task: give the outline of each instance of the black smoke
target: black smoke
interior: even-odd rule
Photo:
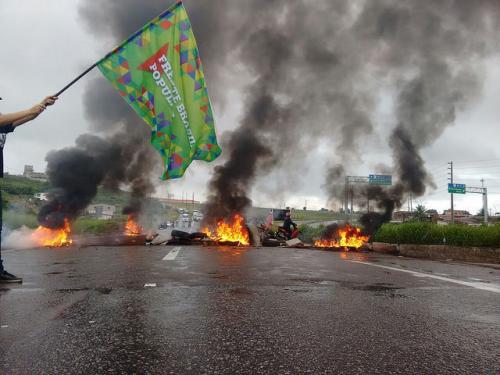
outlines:
[[[338,232],[340,227],[337,223],[332,223],[325,227],[321,234],[321,240],[329,240],[336,239],[338,236]]]
[[[500,3],[496,1],[486,1],[470,2],[463,0],[431,2],[389,1],[366,2],[352,29],[353,35],[368,42],[369,46],[365,51],[366,65],[372,65],[380,73],[381,83],[391,92],[394,99],[394,125],[387,142],[393,153],[392,173],[395,177],[395,185],[387,189],[371,186],[361,189],[357,195],[361,202],[365,202],[367,198],[375,200],[378,212],[366,214],[360,220],[371,234],[381,223],[391,220],[393,210],[399,207],[408,196],[418,197],[434,186],[421,155],[422,149],[435,141],[449,125],[453,125],[457,112],[463,109],[479,95],[482,86],[485,59],[497,53],[498,44],[496,36],[499,30]],[[343,179],[330,180],[327,184],[331,200],[343,201]],[[341,158],[343,165],[353,168],[355,164]],[[334,164],[329,177],[338,169],[338,165]],[[387,128],[392,124],[382,124]]]
[[[318,139],[328,133],[328,128],[339,128],[343,142],[340,148],[345,149],[355,146],[357,137],[361,132],[371,133],[371,125],[366,109],[371,106],[370,100],[365,100],[365,96],[354,97],[340,88],[346,83],[337,78],[347,73],[354,67],[342,63],[352,58],[336,50],[327,38],[336,36],[339,32],[332,25],[333,20],[338,21],[339,26],[345,23],[338,14],[350,7],[345,3],[338,6],[326,1],[317,2],[314,7],[299,1],[277,1],[271,2],[257,1],[251,4],[257,11],[242,15],[236,27],[240,30],[236,57],[247,69],[252,77],[244,90],[244,112],[238,127],[226,139],[226,162],[221,166],[216,167],[209,185],[210,193],[205,211],[207,221],[231,216],[236,212],[243,212],[251,206],[250,193],[257,179],[267,176],[271,170],[282,167],[290,168],[290,175],[297,175],[306,155],[305,150],[309,147],[314,147]],[[331,117],[337,108],[339,118],[338,123]]]
[[[243,211],[251,205],[251,193],[256,181],[267,177],[273,169],[294,165],[288,186],[300,179],[308,149],[315,150],[327,141],[331,144],[331,163],[336,169],[333,173],[325,172],[330,200],[342,201],[344,177],[364,161],[363,139],[376,136],[392,150],[395,185],[390,189],[371,188],[357,194],[365,201],[368,194],[376,203],[383,222],[408,195],[421,196],[432,184],[420,152],[441,135],[446,128],[454,123],[456,113],[464,108],[480,93],[485,59],[497,53],[500,27],[500,3],[495,0],[421,0],[338,1],[266,0],[243,1],[225,0],[185,0],[188,9],[203,60],[212,100],[220,106],[232,104],[225,91],[229,87],[243,87],[243,110],[237,128],[223,138],[225,163],[215,169],[209,185],[208,218],[224,217]],[[99,39],[111,35],[115,43],[121,40],[166,8],[165,1],[110,0],[103,2],[81,1],[80,11],[90,29]],[[125,116],[115,101],[120,100],[114,93],[105,92],[87,105],[97,125],[107,127],[133,115],[129,110]],[[388,96],[390,100],[393,120],[379,121],[374,115],[381,101]],[[95,83],[89,86],[89,92],[95,92],[99,85]],[[315,160],[323,165],[329,160]],[[338,165],[345,171],[338,174]]]
[[[153,168],[150,161],[150,151],[146,146],[140,147],[143,142],[143,136],[137,131],[135,135],[125,125],[122,130],[107,137],[99,137],[95,135],[85,134],[77,137],[76,146],[56,151],[51,151],[46,157],[49,182],[54,189],[52,193],[52,199],[42,207],[38,215],[39,222],[44,226],[52,228],[61,228],[64,224],[64,219],[75,220],[85,209],[96,195],[99,186],[114,190],[122,186],[129,187],[131,195],[130,203],[124,208],[124,214],[140,214],[142,198],[155,191],[149,177]]]

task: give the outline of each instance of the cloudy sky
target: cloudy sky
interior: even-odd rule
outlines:
[[[24,109],[33,105],[47,95],[56,91],[113,47],[113,38],[96,38],[81,17],[78,0],[0,1],[0,30],[2,37],[2,46],[0,90],[0,111],[7,112]],[[498,91],[500,84],[500,56],[492,56],[477,68],[484,71],[484,84],[479,95],[458,114],[454,124],[446,129],[431,145],[424,148],[422,153],[426,166],[432,175],[437,187],[415,201],[428,207],[443,210],[449,207],[449,196],[446,192],[447,162],[455,161],[455,181],[465,183],[469,186],[480,186],[482,177],[489,190],[489,206],[493,212],[500,211],[500,129],[498,125],[500,114]],[[46,169],[45,155],[51,150],[72,146],[76,137],[89,131],[89,120],[85,118],[84,95],[92,95],[84,89],[90,79],[103,79],[96,70],[61,96],[56,106],[50,108],[36,120],[18,129],[9,136],[4,150],[5,170],[13,174],[22,174],[24,164],[32,164],[38,172]],[[326,207],[327,196],[323,189],[326,163],[332,160],[332,145],[330,139],[318,139],[306,154],[285,162],[284,166],[260,178],[251,193],[256,205],[277,206],[287,205],[301,207],[307,202],[310,208]],[[196,199],[203,199],[207,194],[206,185],[215,164],[194,163],[181,181],[157,182],[157,195],[175,194],[179,198],[184,194],[190,197],[194,192]],[[211,88],[208,75],[209,90],[226,93],[224,100],[213,100],[219,137],[223,138],[225,132],[234,129],[242,115],[242,82],[235,81],[234,85]],[[363,158],[346,172],[351,175],[366,175],[373,172],[379,163],[391,164],[391,153],[386,140],[387,132],[382,129],[362,139]],[[481,207],[481,195],[456,196],[456,209],[466,209],[476,213]],[[386,116],[383,103],[375,116],[381,121]],[[188,7],[195,0],[184,0]]]

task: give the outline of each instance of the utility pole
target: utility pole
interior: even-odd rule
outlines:
[[[454,194],[452,193],[450,193],[451,201],[451,219],[452,225],[454,222]],[[451,184],[453,184],[453,163],[452,161],[448,163],[449,167],[448,168],[449,172],[448,173],[450,177],[449,178]]]
[[[344,214],[347,215],[348,211],[348,178],[346,175],[345,179],[344,192],[345,193],[344,200]]]
[[[350,201],[350,206],[351,204],[350,210],[351,215],[354,212],[353,207],[353,203],[354,193],[353,188],[351,185],[350,194],[351,194]]]
[[[487,192],[487,188],[484,187],[484,179],[481,179],[482,186],[483,190],[483,204],[484,218],[484,222],[487,226],[488,224],[488,207]]]

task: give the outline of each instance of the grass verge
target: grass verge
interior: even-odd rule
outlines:
[[[372,236],[372,241],[401,244],[419,244],[438,245],[443,244],[457,246],[482,247],[500,247],[500,225],[488,226],[480,226],[476,227],[460,225],[453,225],[441,226],[430,223],[416,223],[392,224],[385,224]]]

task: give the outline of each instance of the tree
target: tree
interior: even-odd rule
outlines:
[[[426,213],[426,207],[420,204],[416,207],[414,214],[414,218],[419,221],[424,221],[426,220],[428,215]]]

